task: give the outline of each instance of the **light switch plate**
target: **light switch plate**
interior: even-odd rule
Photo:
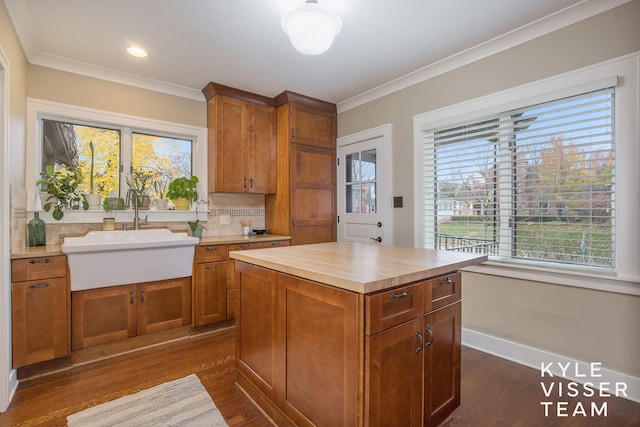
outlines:
[[[220,215],[220,225],[229,225],[230,223],[230,215]]]

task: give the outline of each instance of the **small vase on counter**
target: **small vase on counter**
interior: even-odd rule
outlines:
[[[39,212],[34,212],[34,217],[27,225],[27,246],[31,247],[34,246],[42,246],[46,245],[46,229],[45,224],[43,220],[39,218]]]

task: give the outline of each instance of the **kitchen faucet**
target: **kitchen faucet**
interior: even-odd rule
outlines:
[[[132,202],[134,206],[134,227],[135,231],[140,229],[139,222],[138,213],[139,209],[138,202],[138,194],[136,190],[132,188],[130,188],[127,192],[126,196],[127,200]]]

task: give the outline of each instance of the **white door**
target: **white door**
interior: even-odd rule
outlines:
[[[338,139],[337,151],[338,163],[337,171],[338,203],[338,241],[357,241],[391,245],[391,233],[390,214],[391,202],[389,177],[390,173],[388,147],[389,132],[380,132],[389,126]]]

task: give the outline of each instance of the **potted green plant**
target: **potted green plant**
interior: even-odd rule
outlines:
[[[157,210],[167,210],[168,200],[166,197],[167,191],[167,183],[162,177],[158,180],[154,181],[155,203]]]
[[[174,201],[177,210],[188,210],[192,202],[197,201],[198,199],[197,185],[199,181],[198,176],[192,176],[191,178],[181,177],[174,180],[168,185],[167,198]]]
[[[88,210],[88,203],[84,194],[81,194],[80,187],[83,180],[81,171],[75,164],[69,167],[63,164],[57,169],[50,165],[46,167],[43,177],[37,183],[42,186],[49,195],[44,204],[43,209],[48,212],[53,209],[52,215],[54,219],[59,220],[64,216],[63,210],[76,210],[81,208]]]
[[[199,200],[196,206],[195,214],[196,220],[194,221],[188,221],[188,224],[192,232],[192,236],[200,238],[202,237],[202,230],[207,228],[200,224],[200,220],[198,218],[198,209],[201,204],[203,204],[207,203],[207,202],[203,200]]]
[[[121,211],[125,209],[124,198],[118,197],[112,193],[107,197],[104,200],[103,206],[105,211],[109,214],[115,212],[117,216],[117,211]],[[113,230],[115,226],[115,215],[103,218],[103,230]]]
[[[86,195],[87,202],[90,210],[100,209],[101,195],[99,194],[94,194],[94,152],[95,148],[92,140],[89,145],[91,156],[89,184],[89,194]]]
[[[143,210],[148,210],[150,206],[151,200],[150,195],[148,194],[155,179],[153,172],[139,168],[133,168],[130,175],[125,179],[131,189],[135,190],[138,196],[137,201],[138,209]],[[131,202],[127,199],[127,203]]]

